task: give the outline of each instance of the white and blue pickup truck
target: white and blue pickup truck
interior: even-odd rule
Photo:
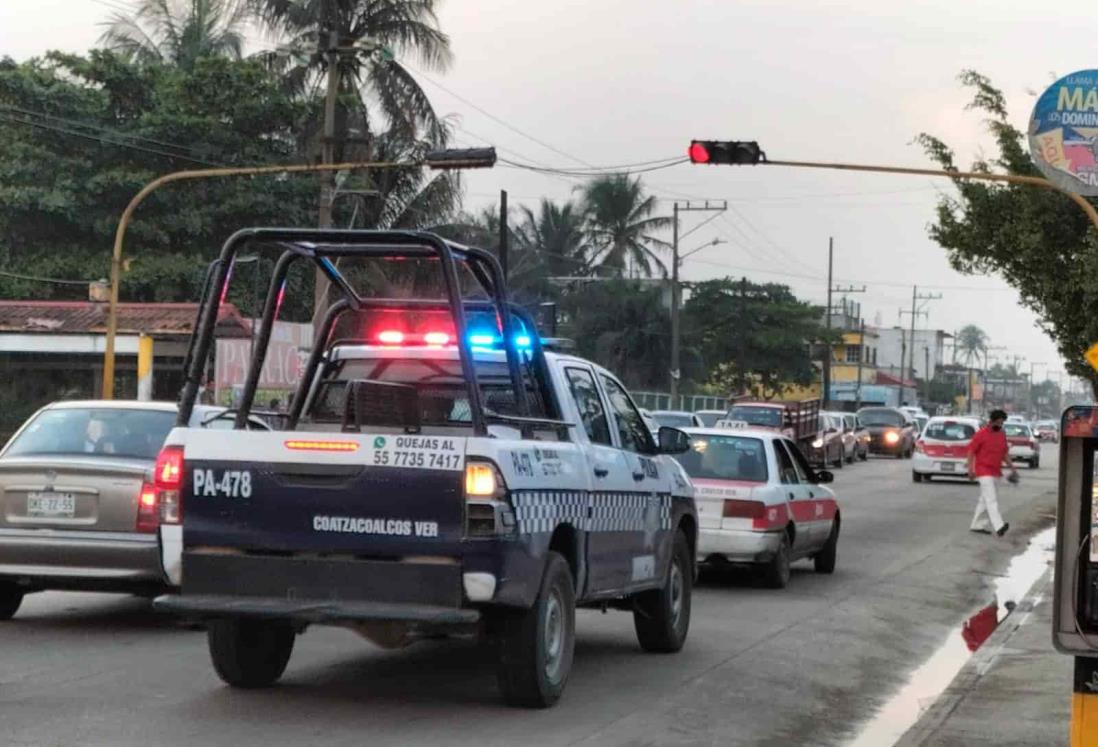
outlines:
[[[234,431],[202,431],[179,425],[168,437],[155,471],[164,572],[181,593],[157,598],[157,608],[206,620],[212,664],[224,682],[241,687],[270,686],[284,673],[297,634],[313,623],[350,627],[381,646],[401,646],[423,637],[452,634],[486,636],[499,642],[498,681],[507,702],[532,707],[551,706],[562,693],[573,661],[576,606],[630,610],[642,649],[673,653],[683,646],[689,626],[698,524],[691,481],[670,454],[686,451],[690,439],[681,430],[662,428],[654,439],[626,390],[611,372],[580,358],[545,348],[529,315],[508,300],[494,256],[425,233],[248,229],[232,236],[211,269],[187,366],[178,422],[185,424],[207,365],[217,313],[237,250],[247,243],[276,244],[283,252],[275,268]],[[318,266],[340,296],[324,316],[284,429],[262,432],[244,430],[287,270],[295,260]],[[379,298],[360,292],[341,270],[350,259],[386,261],[427,259],[444,292],[434,299]],[[479,299],[467,299],[471,278],[479,284]]]

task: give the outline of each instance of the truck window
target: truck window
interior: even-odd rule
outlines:
[[[737,405],[730,409],[727,419],[737,421],[743,421],[751,425],[764,427],[779,428],[783,425],[783,409],[775,407],[751,406]]]
[[[590,442],[606,445],[612,444],[608,422],[602,401],[591,372],[580,368],[568,367],[566,373],[572,397],[575,403],[586,433]]]
[[[642,417],[632,403],[624,389],[615,380],[603,375],[602,381],[615,417],[621,448],[638,453],[652,453],[654,448],[651,435]]]
[[[472,420],[466,385],[459,361],[455,359],[411,359],[380,357],[339,361],[327,372],[309,411],[309,418],[315,422],[342,422],[347,382],[354,380],[367,380],[414,385],[417,389],[421,408],[421,422],[425,425],[453,426],[468,425]],[[501,361],[476,361],[484,405],[491,411],[505,415],[517,415],[518,411],[506,363]],[[532,417],[545,417],[545,408],[535,387],[528,384],[527,391]]]

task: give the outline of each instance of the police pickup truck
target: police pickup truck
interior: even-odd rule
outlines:
[[[155,473],[164,573],[182,590],[156,600],[157,608],[207,620],[209,649],[217,675],[234,687],[262,687],[276,682],[287,665],[296,636],[312,624],[343,625],[388,648],[439,635],[485,636],[498,642],[498,681],[507,702],[536,708],[554,704],[564,688],[573,660],[576,606],[631,610],[640,647],[649,652],[678,652],[689,628],[698,523],[691,482],[671,455],[690,448],[687,434],[665,426],[654,439],[624,387],[613,374],[585,360],[545,348],[528,313],[508,301],[495,257],[426,233],[249,229],[235,233],[211,267],[187,361],[178,421],[157,461]],[[233,431],[208,431],[184,427],[207,366],[217,315],[238,249],[250,243],[280,247]],[[322,318],[284,429],[261,433],[245,429],[288,271],[295,261],[320,269],[338,297]],[[397,298],[376,289],[403,269],[444,289],[428,298]]]

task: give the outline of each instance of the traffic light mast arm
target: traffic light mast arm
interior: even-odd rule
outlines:
[[[1098,231],[1098,210],[1082,196],[1069,191],[1042,177],[949,170],[928,169],[891,166],[764,159],[759,161],[759,165],[863,172],[942,177],[958,180],[964,179],[1019,184],[1044,188],[1058,192],[1072,199],[1089,217],[1096,231]]]

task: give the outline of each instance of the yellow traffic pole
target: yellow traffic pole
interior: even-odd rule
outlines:
[[[953,180],[975,180],[1019,184],[1043,188],[1058,192],[1072,199],[1089,217],[1096,231],[1098,231],[1098,210],[1082,196],[1065,189],[1042,177],[949,170],[928,169],[874,165],[782,160],[759,161],[759,165],[782,166],[804,168],[925,176],[949,178]]]
[[[145,334],[140,334],[138,342],[137,375],[137,400],[142,401],[151,401],[153,397],[153,370],[154,348],[153,338]]]
[[[374,168],[421,167],[423,163],[377,162],[354,162],[350,163],[303,165],[289,165],[219,168],[177,171],[163,175],[145,185],[131,200],[122,213],[117,229],[113,247],[110,274],[110,292],[101,395],[104,400],[113,399],[115,371],[115,343],[117,331],[117,312],[122,265],[123,243],[126,230],[136,209],[147,196],[163,185],[180,181],[236,176],[287,173],[320,172]]]

